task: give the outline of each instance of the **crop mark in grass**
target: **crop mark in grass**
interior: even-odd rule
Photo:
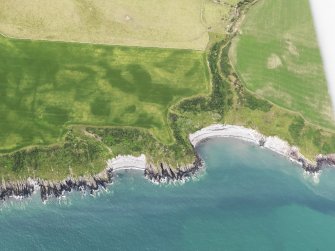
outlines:
[[[136,106],[134,105],[133,105],[126,107],[125,110],[126,113],[135,113],[136,111]]]
[[[200,68],[201,68],[200,64],[202,63],[200,62],[194,62],[193,66],[188,70],[185,74],[186,77],[191,76],[197,73]]]
[[[77,5],[80,12],[81,17],[84,17],[85,22],[87,26],[87,27],[91,28],[95,26],[99,26],[103,21],[103,13],[100,12],[94,4],[94,2],[84,0],[75,0],[75,4]]]
[[[172,142],[166,123],[166,119],[168,108],[174,100],[203,93],[208,89],[208,79],[205,74],[204,53],[184,50],[141,48],[133,48],[117,46],[108,46],[13,40],[0,37],[0,44],[6,41],[6,48],[0,47],[0,58],[6,59],[0,61],[0,124],[0,140],[1,152],[33,144],[49,144],[61,139],[65,125],[78,124],[106,126],[132,126],[148,128],[155,134],[163,135],[162,139],[166,142]],[[20,135],[14,144],[7,145],[9,135]],[[173,65],[176,70],[172,73],[165,71],[164,62],[168,65]],[[167,60],[171,55],[175,56],[175,61]],[[193,65],[195,70],[190,70]],[[158,66],[159,61],[162,65]]]
[[[69,119],[69,111],[66,109],[60,107],[54,106],[46,106],[45,109],[43,116],[43,119],[50,124],[61,126],[65,124]]]
[[[138,118],[135,124],[140,124],[142,127],[147,128],[152,128],[153,126],[158,128],[161,129],[162,127],[162,126],[161,122],[156,120],[154,116],[151,114],[142,112],[138,114]]]
[[[142,102],[148,102],[163,105],[169,104],[172,101],[175,94],[186,95],[192,91],[188,88],[174,88],[170,86],[168,82],[164,81],[163,83],[154,83],[150,73],[145,68],[138,64],[129,64],[124,70],[114,69],[109,69],[107,75],[107,79],[112,87],[117,88],[126,93],[136,94]],[[185,77],[193,75],[193,76],[197,73],[193,70],[185,73]],[[123,76],[128,75],[128,79],[134,80],[130,81]],[[135,84],[140,81],[141,85]]]
[[[90,103],[91,113],[97,116],[109,116],[111,111],[111,105],[110,98],[104,97],[103,98],[103,95],[95,98],[93,102]]]
[[[129,93],[134,93],[135,91],[135,86],[133,86],[132,82],[126,80],[122,75],[122,70],[118,69],[114,69],[110,68],[109,70],[108,68],[106,75],[106,79],[111,86],[119,89],[124,92]]]
[[[255,92],[258,96],[267,97],[273,97],[275,101],[276,100],[280,100],[280,101],[284,100],[285,104],[289,107],[292,103],[292,97],[285,92],[284,92],[277,88],[276,90],[271,82],[268,82],[264,88],[260,89],[259,89]]]
[[[288,40],[286,40],[287,48],[290,53],[291,54],[298,57],[299,56],[299,52],[297,48],[293,43],[292,41]]]
[[[282,66],[282,62],[279,56],[273,53],[267,60],[267,68],[270,69],[275,69]]]

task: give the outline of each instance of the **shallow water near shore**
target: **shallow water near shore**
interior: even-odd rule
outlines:
[[[232,139],[215,139],[200,145],[198,151],[205,161],[207,166],[205,173],[200,177],[183,185],[154,185],[144,179],[141,172],[131,171],[119,173],[114,184],[109,187],[109,192],[102,192],[94,198],[90,196],[83,197],[78,193],[73,193],[61,201],[51,200],[44,206],[37,195],[24,202],[2,205],[0,215],[1,250],[87,250],[95,249],[102,250],[299,250],[331,250],[335,245],[333,234],[335,230],[335,170],[324,170],[318,181],[311,176],[304,174],[303,170],[286,159],[276,154],[247,143]]]

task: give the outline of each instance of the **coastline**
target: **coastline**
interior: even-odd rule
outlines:
[[[112,184],[114,179],[114,174],[119,171],[126,170],[133,170],[142,171],[145,178],[155,184],[175,182],[176,181],[180,181],[183,183],[191,178],[197,171],[203,167],[203,162],[197,154],[195,156],[195,161],[191,164],[181,165],[176,168],[174,168],[165,163],[161,163],[157,166],[148,162],[145,155],[142,154],[138,157],[130,155],[119,155],[106,161],[106,168],[98,174],[76,177],[69,176],[65,179],[61,181],[52,181],[40,179],[39,178],[35,179],[29,178],[26,180],[11,182],[4,182],[0,183],[0,201],[4,201],[10,199],[14,199],[21,200],[28,197],[39,191],[42,202],[45,203],[49,197],[59,198],[64,197],[66,192],[77,191],[94,195],[95,192],[101,189],[106,189],[107,186]]]
[[[156,184],[173,182],[178,180],[183,182],[191,177],[205,165],[197,154],[196,149],[197,145],[211,138],[222,138],[227,137],[249,142],[277,153],[298,164],[308,173],[318,175],[323,167],[330,166],[335,166],[335,154],[323,155],[318,155],[314,161],[310,160],[301,154],[298,148],[290,145],[285,141],[276,136],[265,136],[255,130],[240,126],[230,125],[214,124],[188,135],[193,148],[195,159],[193,163],[171,166],[163,159],[157,163],[150,163],[146,155],[142,154],[138,157],[130,155],[118,155],[112,159],[108,159],[104,170],[98,174],[79,177],[68,177],[61,181],[54,181],[37,179],[35,180],[29,178],[26,180],[9,182],[0,184],[0,201],[9,198],[14,198],[21,199],[29,196],[36,191],[40,191],[42,202],[46,201],[50,197],[60,197],[71,190],[86,192],[93,194],[97,190],[113,183],[114,173],[120,170],[136,170],[143,171],[146,178],[150,181]],[[237,18],[232,25],[232,37],[239,31],[233,29],[243,13],[238,6]]]
[[[320,154],[316,157],[314,161],[307,159],[304,155],[300,153],[299,148],[295,146],[291,146],[288,142],[283,140],[276,136],[266,136],[253,129],[247,128],[242,126],[232,125],[213,124],[189,135],[189,139],[194,148],[200,143],[211,138],[226,138],[224,137],[234,138],[253,143],[281,155],[298,164],[306,171],[310,173],[318,173],[323,168],[329,166],[335,166],[335,154],[331,154],[325,155]]]
[[[323,167],[335,166],[335,154],[323,155],[318,155],[314,161],[309,160],[301,154],[298,148],[294,146],[276,136],[266,136],[253,129],[235,125],[230,125],[214,124],[190,134],[189,139],[194,149],[195,159],[194,163],[179,165],[176,167],[172,167],[165,163],[161,162],[158,166],[148,162],[146,157],[143,153],[139,156],[125,155],[119,155],[106,161],[106,168],[98,174],[75,178],[69,177],[62,181],[55,182],[38,179],[36,180],[29,178],[25,181],[11,182],[3,182],[0,186],[0,200],[5,200],[10,198],[23,199],[30,196],[39,190],[42,202],[47,201],[49,197],[59,198],[65,196],[65,192],[78,191],[92,194],[101,188],[105,189],[107,185],[112,184],[114,177],[114,173],[121,170],[134,170],[143,171],[144,177],[155,184],[166,183],[174,183],[179,180],[183,183],[191,178],[200,170],[204,168],[204,163],[195,150],[199,144],[207,140],[214,138],[233,138],[251,143],[272,151],[298,164],[308,173],[318,176]]]

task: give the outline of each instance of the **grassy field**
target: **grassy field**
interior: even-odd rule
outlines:
[[[77,44],[15,40],[0,37],[0,151],[13,150],[27,145],[50,144],[61,140],[67,125],[78,124],[109,126],[132,126],[150,129],[158,139],[165,143],[171,143],[173,139],[166,121],[168,109],[171,105],[181,98],[210,92],[205,56],[203,52],[184,50],[161,49]]]
[[[334,118],[332,116],[331,105],[321,59],[318,47],[308,0],[293,1],[289,0],[261,0],[247,12],[240,34],[235,40],[230,53],[233,64],[248,89],[257,95],[265,98],[281,107],[301,113],[309,122],[331,129],[335,128]]]
[[[138,1],[128,0],[51,0],[32,0],[28,1],[12,0],[0,0],[0,32],[12,37],[38,39],[74,41],[152,47],[182,48],[204,50],[209,40],[208,31],[224,33],[231,14],[232,7],[240,0],[228,0],[215,2],[211,0],[171,0],[167,1],[147,0]]]

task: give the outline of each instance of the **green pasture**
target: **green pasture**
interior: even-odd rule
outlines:
[[[242,25],[240,34],[236,37],[230,53],[233,64],[248,89],[257,95],[265,98],[281,107],[301,113],[307,121],[327,128],[334,129],[334,119],[332,115],[330,99],[314,28],[308,0],[261,0],[249,10]]]
[[[107,126],[132,126],[150,129],[153,134],[165,143],[172,142],[172,137],[166,121],[169,107],[178,100],[184,97],[206,93],[210,91],[206,62],[204,53],[199,51],[110,46],[16,40],[0,37],[0,152],[8,151],[29,145],[35,145],[55,143],[63,138],[64,130],[67,125],[77,124]]]

